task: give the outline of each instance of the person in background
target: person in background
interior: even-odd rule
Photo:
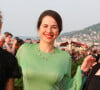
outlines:
[[[25,41],[19,38],[20,37],[15,37],[13,41],[12,50],[14,55],[16,55],[16,53],[19,48],[24,42]]]
[[[2,36],[0,32],[0,90],[14,90],[14,79],[16,78],[20,78],[21,76],[21,72],[19,68],[18,63],[16,59],[12,54],[8,52],[3,49],[2,50],[2,46],[4,42],[5,41],[3,36]],[[3,22],[1,20],[3,19],[0,18],[0,22]],[[0,26],[0,30],[1,32],[1,28]],[[1,13],[0,15],[1,17]]]
[[[16,55],[17,51],[19,48],[24,42],[23,40],[18,37],[14,37],[13,42],[12,48],[14,52],[13,53],[14,57]],[[15,86],[14,90],[23,90],[23,82],[22,77],[19,79],[15,79]]]
[[[16,56],[20,66],[22,70],[24,87],[25,90],[63,90],[81,90],[82,86],[82,79],[87,71],[89,70],[89,68],[91,65],[95,60],[92,55],[86,57],[82,65],[78,67],[76,74],[72,79],[71,74],[71,66],[72,62],[70,54],[68,52],[59,50],[59,49],[54,46],[55,39],[58,37],[62,30],[62,21],[61,17],[56,11],[52,10],[45,10],[40,16],[38,20],[37,27],[40,37],[40,43],[36,44],[30,44],[26,43],[21,46],[18,50]]]
[[[87,79],[84,85],[83,90],[100,90],[100,84],[99,86],[100,82],[100,57],[97,50],[93,50],[93,54],[92,55],[96,60],[92,65],[88,73],[87,78]]]
[[[5,42],[3,48],[9,52],[12,53],[12,46],[11,41],[13,36],[10,32],[6,32],[4,33],[5,37]]]

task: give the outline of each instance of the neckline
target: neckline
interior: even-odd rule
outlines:
[[[53,52],[48,53],[44,52],[39,49],[39,44],[37,44],[37,53],[41,58],[42,59],[48,61],[50,58],[51,57],[55,55],[56,53],[56,47]]]
[[[48,55],[56,53],[57,48],[55,47],[53,52],[48,52],[50,53],[43,52],[41,49],[40,51],[39,44],[37,44],[37,48],[40,53]]]

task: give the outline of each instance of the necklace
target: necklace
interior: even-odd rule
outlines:
[[[38,47],[38,52],[40,53],[38,53],[41,58],[45,60],[46,60],[50,59],[48,58],[54,55],[55,53],[55,49],[54,52],[50,53],[50,55],[48,55],[48,57],[42,55],[42,54],[39,48]]]

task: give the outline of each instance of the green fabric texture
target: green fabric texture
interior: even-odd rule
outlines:
[[[24,90],[59,90],[59,86],[60,88],[60,90],[81,90],[82,81],[82,77],[81,73],[80,66],[78,68],[76,74],[72,79],[71,76],[71,67],[72,61],[70,55],[66,51],[62,51],[56,48],[55,47],[55,51],[51,53],[45,53],[39,50],[39,44],[30,44],[24,43],[19,49],[16,55],[18,62],[22,69],[23,78]]]

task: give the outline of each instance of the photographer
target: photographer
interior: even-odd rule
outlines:
[[[87,79],[82,90],[100,90],[100,84],[99,86],[100,80],[100,54],[99,54],[97,49],[93,49],[95,50],[92,50],[92,55],[96,60],[95,61],[90,68],[90,69],[87,75]],[[95,81],[95,85],[93,84]]]

